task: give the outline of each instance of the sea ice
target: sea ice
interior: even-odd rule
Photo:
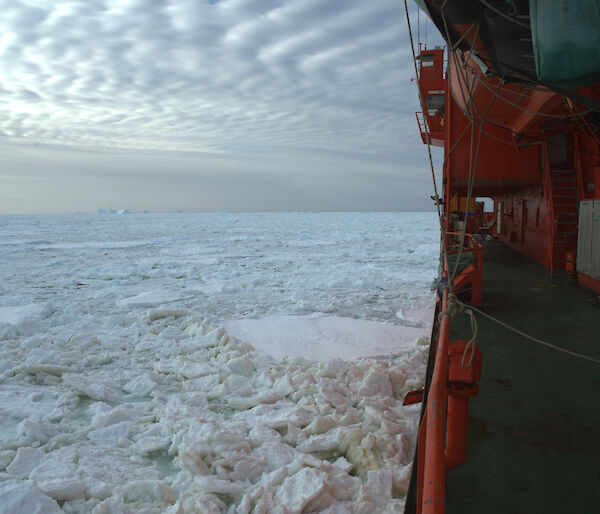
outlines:
[[[300,514],[306,505],[314,499],[327,488],[327,475],[320,471],[310,468],[304,468],[291,476],[287,477],[277,491],[276,496],[279,507],[282,513],[287,511],[291,514]]]
[[[142,308],[150,307],[174,302],[182,299],[183,295],[174,292],[157,290],[155,291],[147,291],[131,297],[121,299],[117,301],[118,305],[123,307]]]
[[[169,215],[6,217],[12,244],[0,244],[3,277],[0,294],[0,482],[0,513],[21,514],[62,512],[75,513],[199,512],[236,514],[315,511],[331,514],[400,511],[408,485],[418,420],[418,406],[401,406],[404,395],[422,383],[427,355],[426,341],[430,325],[429,281],[435,273],[436,247],[435,216],[415,214],[251,214]]]
[[[64,383],[72,387],[77,392],[94,400],[109,402],[117,402],[120,398],[118,391],[110,385],[106,383],[98,383],[90,380],[81,375],[68,375],[63,378]]]
[[[428,335],[428,328],[403,327],[386,323],[331,316],[268,316],[260,319],[248,319],[227,321],[224,325],[230,335],[250,343],[258,350],[279,359],[286,357],[299,356],[317,360],[328,360],[340,357],[350,359],[385,354],[400,354],[411,348],[415,340]],[[336,341],[336,345],[331,345],[330,341]]]
[[[0,481],[0,514],[60,514],[63,512],[56,501],[46,495],[36,486],[32,483],[15,480]]]
[[[31,304],[21,305],[20,306],[0,305],[0,323],[17,324],[25,320],[38,319],[48,316],[52,311],[52,307],[47,303],[40,304],[32,303]]]

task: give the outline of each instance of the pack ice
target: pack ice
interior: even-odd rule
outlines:
[[[69,231],[92,220],[79,239],[57,236],[62,218],[44,234],[45,220],[20,220],[12,243],[0,243],[6,273],[0,286],[0,514],[63,513],[333,513],[398,512],[403,508],[413,454],[419,406],[401,406],[405,393],[421,386],[426,361],[428,324],[412,319],[405,303],[375,294],[367,277],[373,269],[387,287],[385,277],[370,256],[353,268],[361,270],[358,284],[344,282],[348,269],[337,269],[339,247],[323,248],[331,236],[325,228],[310,240],[300,239],[277,256],[280,276],[260,258],[249,259],[248,254],[262,255],[264,243],[238,237],[225,258],[199,252],[195,242],[187,246],[189,227],[182,228],[181,240],[160,240],[132,216],[122,217],[76,218]],[[363,304],[370,320],[351,319],[346,314]],[[427,275],[422,271],[387,276],[387,282],[406,281],[408,276]],[[107,242],[90,242],[90,233],[106,230]],[[405,308],[394,320],[379,315],[391,301],[390,313]],[[114,238],[118,227],[144,239]],[[225,215],[210,226],[211,232],[235,219]],[[323,225],[342,234],[339,223],[323,216]],[[178,234],[169,223],[162,221],[161,234]],[[350,232],[348,245],[354,246],[365,236]],[[309,263],[302,255],[317,260],[315,247],[322,248],[323,260]],[[286,231],[298,220],[290,215]],[[210,272],[220,276],[210,283]],[[306,244],[312,251],[297,249]]]
[[[92,335],[73,337],[41,352],[34,336],[19,344],[5,335],[3,345],[4,363],[13,359],[13,367],[6,366],[0,396],[0,411],[2,415],[0,512],[190,512],[380,512],[402,508],[413,450],[417,409],[401,406],[404,393],[418,386],[427,348],[417,343],[401,357],[313,360],[297,356],[277,360],[230,336],[222,328],[174,311],[150,311],[128,345],[102,343]]]

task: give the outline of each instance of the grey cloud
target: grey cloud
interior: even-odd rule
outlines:
[[[373,165],[397,171],[399,158],[418,167],[422,150],[414,119],[416,101],[402,5],[395,0],[365,1],[279,0],[254,1],[246,0],[201,1],[197,0],[63,0],[31,2],[33,8],[11,0],[0,20],[0,31],[10,43],[0,47],[1,87],[7,92],[0,101],[0,130],[6,144],[37,142],[56,145],[65,152],[81,147],[95,147],[110,156],[129,150],[188,152],[195,156],[197,168],[208,169],[223,163],[254,176],[260,166],[271,169],[285,167],[286,155],[325,174],[359,169],[348,164],[354,158],[360,166]]]

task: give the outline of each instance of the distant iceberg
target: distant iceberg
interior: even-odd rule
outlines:
[[[98,214],[128,214],[130,213],[129,209],[122,209],[118,211],[111,207],[107,209],[100,208],[97,210]]]

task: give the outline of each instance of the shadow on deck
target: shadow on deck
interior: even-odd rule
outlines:
[[[479,394],[470,400],[467,462],[447,474],[447,513],[567,513],[600,511],[600,365],[564,354],[531,342],[478,315],[479,333],[478,344],[483,356],[483,371]],[[596,296],[565,274],[551,279],[546,269],[497,241],[487,241],[485,246],[483,301],[481,310],[533,336],[574,351],[600,359],[600,311]],[[452,339],[470,339],[467,316],[457,316],[453,322]]]

